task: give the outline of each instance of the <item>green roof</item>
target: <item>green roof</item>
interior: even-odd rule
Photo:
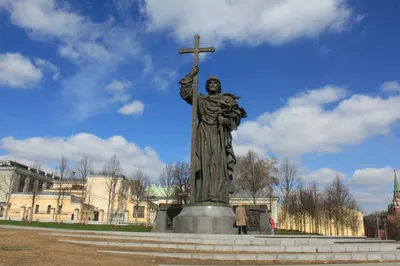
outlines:
[[[394,170],[394,190],[396,191],[400,191],[400,187],[398,179],[396,175],[396,170]]]

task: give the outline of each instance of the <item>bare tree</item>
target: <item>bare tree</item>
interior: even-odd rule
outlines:
[[[290,207],[291,205],[289,201],[291,196],[298,188],[300,184],[301,179],[298,175],[298,171],[296,166],[289,162],[288,158],[286,157],[279,167],[277,173],[278,180],[279,180],[277,192],[280,199],[280,203],[283,211],[282,220],[281,222],[285,222],[286,218],[285,215],[291,213]]]
[[[276,161],[273,159],[267,158],[265,159],[261,158],[257,153],[250,151],[243,157],[238,157],[235,172],[236,177],[236,181],[240,188],[249,193],[252,199],[254,205],[256,205],[256,199],[259,195],[262,190],[273,184],[277,184],[278,180],[275,176],[276,167],[275,169]]]
[[[69,162],[66,157],[62,156],[62,157],[58,164],[56,168],[56,174],[59,178],[56,183],[57,183],[56,192],[56,205],[57,203],[56,210],[56,221],[60,222],[60,218],[62,213],[62,208],[65,196],[70,192],[69,179],[68,180],[70,169],[70,167]]]
[[[30,189],[28,192],[29,196],[30,194],[31,203],[28,220],[30,222],[32,222],[33,218],[33,216],[36,200],[40,193],[41,193],[42,189],[39,184],[39,181],[38,176],[41,170],[41,164],[37,162],[34,162],[31,166],[31,170],[37,171],[35,172],[37,173],[36,177],[31,178],[29,182],[33,182],[31,186],[30,184]]]
[[[166,199],[166,203],[168,204],[168,200],[173,196],[174,192],[174,186],[175,188],[177,178],[175,166],[171,164],[167,164],[162,171],[159,178],[159,183],[162,188],[161,189],[163,195]]]
[[[314,233],[318,233],[319,229],[320,203],[320,194],[319,194],[316,182],[314,181],[315,182],[310,182],[306,187],[304,192],[306,197],[305,200],[303,208],[306,210],[308,218],[310,219],[309,226],[309,231]]]
[[[174,193],[174,197],[179,204],[187,204],[189,200],[190,188],[190,184],[189,180],[190,176],[190,166],[188,163],[184,162],[178,162],[175,166],[175,185],[173,195]]]
[[[336,234],[337,235],[343,234],[344,223],[346,208],[349,204],[350,200],[352,200],[352,197],[349,191],[349,189],[343,181],[343,180],[338,174],[331,184],[327,188],[327,192],[332,202],[332,212],[335,224]]]
[[[5,206],[4,219],[5,221],[8,217],[9,212],[11,207],[11,196],[12,194],[15,190],[17,180],[17,176],[15,174],[13,170],[12,170],[8,173],[4,173],[0,174],[0,191],[5,194],[5,200],[4,198]]]
[[[90,203],[90,199],[88,197],[90,196],[90,192],[91,188],[87,187],[87,177],[92,171],[92,165],[91,161],[89,157],[85,155],[81,159],[78,163],[76,167],[76,177],[81,187],[81,191],[80,200],[82,208],[88,204]],[[79,216],[79,221],[83,220],[83,215],[85,210],[82,209]]]
[[[140,202],[142,202],[146,200],[147,196],[147,192],[149,187],[149,182],[150,184],[149,178],[142,170],[138,169],[129,179],[129,184],[131,191],[129,196],[129,200],[134,204],[135,223],[137,223],[138,217],[138,213]]]
[[[105,178],[105,184],[108,196],[107,201],[107,224],[110,224],[113,213],[114,202],[116,197],[116,189],[118,182],[122,175],[122,170],[119,159],[116,155],[113,155],[103,168],[103,175]]]

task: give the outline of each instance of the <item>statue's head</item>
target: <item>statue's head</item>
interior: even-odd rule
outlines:
[[[206,90],[208,93],[209,94],[216,94],[221,93],[222,89],[221,88],[221,83],[219,79],[215,76],[212,76],[208,78],[206,82]]]

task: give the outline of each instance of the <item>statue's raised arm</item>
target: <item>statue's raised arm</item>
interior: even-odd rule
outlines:
[[[193,96],[193,92],[192,85],[193,85],[194,77],[198,74],[199,70],[199,68],[198,66],[194,66],[186,76],[179,81],[180,86],[181,84],[180,90],[180,94],[183,100],[184,99],[188,104],[192,105]]]

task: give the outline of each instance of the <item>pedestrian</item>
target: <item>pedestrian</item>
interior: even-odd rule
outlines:
[[[269,218],[270,228],[271,226],[271,231],[272,235],[275,235],[274,228],[275,230],[275,223],[273,219],[271,218]]]
[[[242,229],[244,234],[247,234],[247,226],[246,224],[247,220],[245,208],[241,205],[243,205],[241,201],[240,203],[239,201],[238,206],[235,211],[236,224],[238,228],[238,233],[240,236]]]

